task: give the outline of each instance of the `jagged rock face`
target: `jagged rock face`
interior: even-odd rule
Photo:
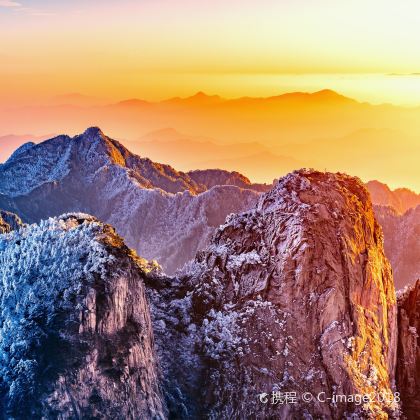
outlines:
[[[175,170],[167,165],[162,165],[132,154],[119,143],[107,137],[98,128],[90,128],[83,134],[75,137],[61,136],[37,145],[28,145],[18,150],[4,165],[0,165],[0,207],[19,214],[25,222],[32,222],[69,212],[85,212],[113,225],[124,238],[127,244],[147,259],[157,259],[169,274],[173,272],[193,257],[198,249],[205,246],[215,227],[221,224],[229,213],[241,211],[253,205],[258,197],[258,192],[233,186],[217,186],[207,191],[204,185],[199,184],[186,174]]]
[[[341,418],[355,414],[361,417],[386,418],[396,410],[395,401],[378,402],[379,395],[392,393],[396,358],[396,303],[390,264],[384,255],[382,233],[374,217],[368,192],[359,180],[344,175],[299,171],[285,177],[269,192],[262,197],[255,209],[231,217],[220,227],[207,250],[199,254],[188,275],[196,285],[191,295],[184,300],[186,306],[190,300],[193,329],[203,358],[201,382],[207,384],[203,393],[203,412],[214,418]],[[313,401],[304,404],[299,396],[305,392],[328,397],[338,394],[370,394],[374,396],[371,402],[361,405],[350,402],[324,403]],[[285,405],[258,402],[258,393],[297,392],[298,403]]]
[[[397,371],[397,380],[398,390],[401,394],[403,404],[402,407],[404,415],[409,419],[417,419],[420,412],[420,279],[413,286],[402,292],[398,299],[398,348]]]
[[[147,272],[153,268],[129,250],[111,227],[102,224],[88,216],[76,214],[46,221],[0,236],[0,276],[2,283],[0,290],[0,410],[7,418],[141,418],[145,419],[164,418],[166,414],[159,387],[159,378],[153,343],[153,336],[143,280]]]
[[[209,169],[205,170],[199,170],[189,171],[187,174],[196,182],[201,185],[205,185],[207,189],[217,185],[234,185],[243,188],[250,189],[261,192],[265,192],[271,189],[272,185],[260,184],[254,184],[246,177],[238,172],[234,171],[231,172],[229,171],[217,169]]]
[[[398,214],[393,208],[389,207],[375,206],[375,214],[379,223],[382,227],[384,234],[384,238],[385,252],[391,263],[393,269],[395,288],[400,289],[407,285],[414,283],[420,276],[420,210],[420,206],[409,210],[402,215]]]
[[[13,230],[15,230],[22,226],[23,224],[19,217],[13,213],[1,210],[0,211],[0,234],[5,233],[7,233]]]
[[[369,181],[366,185],[371,195],[372,201],[375,205],[384,206],[389,206],[395,209],[398,214],[403,214],[409,209],[417,207],[420,203],[420,195],[406,188],[399,188],[392,191],[387,185],[377,181]]]

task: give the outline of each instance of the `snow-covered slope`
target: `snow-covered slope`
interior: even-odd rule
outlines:
[[[209,244],[175,278],[164,275],[155,263],[144,260],[128,249],[112,228],[85,214],[72,214],[26,226],[0,236],[0,409],[10,417],[35,418],[117,418],[260,419],[319,418],[334,419],[399,418],[398,400],[392,400],[396,378],[407,402],[403,407],[416,413],[417,405],[408,400],[416,397],[418,304],[419,293],[408,291],[399,298],[399,327],[397,323],[397,306],[390,265],[384,255],[382,232],[375,218],[368,192],[358,179],[344,175],[301,170],[282,178],[247,211],[230,215],[214,234]],[[228,196],[214,197],[205,194],[224,194],[214,187],[198,197],[216,206]],[[358,403],[346,397],[367,395],[369,400]],[[188,199],[190,192],[176,194],[177,200]],[[318,401],[319,394],[323,398],[338,396],[336,401]],[[400,336],[397,365],[397,331],[404,332]]]
[[[233,186],[216,186],[210,189],[194,180],[189,176],[166,165],[159,164],[132,154],[118,142],[107,137],[97,128],[91,128],[77,137],[60,136],[42,143],[21,148],[4,164],[0,166],[0,208],[15,212],[26,222],[37,222],[48,217],[74,211],[92,214],[101,220],[112,224],[126,240],[128,244],[148,259],[158,259],[168,273],[174,271],[194,256],[197,250],[205,245],[214,228],[223,223],[227,214],[247,209],[257,200],[258,192]]]
[[[111,227],[104,225],[93,218],[82,214],[73,214],[31,225],[0,236],[0,412],[4,418],[131,418],[156,419],[165,417],[165,409],[160,391],[148,302],[146,300],[143,280],[152,267],[129,250]]]
[[[76,170],[87,177],[86,181],[93,181],[97,172],[103,171],[110,166],[116,166],[127,171],[127,176],[144,188],[159,188],[169,192],[178,192],[186,190],[196,193],[204,189],[183,173],[177,171],[168,165],[158,164],[153,162],[146,158],[141,158],[132,154],[122,145],[104,135],[99,128],[93,127],[88,129],[82,134],[72,138],[62,135],[37,145],[31,143],[24,145],[15,152],[6,163],[0,166],[0,193],[13,197],[24,195],[47,183],[61,181],[72,171]]]

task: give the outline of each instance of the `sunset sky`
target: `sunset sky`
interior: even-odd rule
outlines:
[[[207,166],[241,170],[254,180],[267,182],[297,167],[309,166],[321,169],[346,171],[367,180],[376,178],[394,187],[409,187],[420,192],[420,140],[420,3],[416,0],[392,1],[384,0],[121,0],[0,0],[0,162],[28,138],[38,140],[56,133],[76,134],[93,125],[100,126],[107,134],[128,144],[132,150],[184,170]],[[168,128],[183,133],[168,145],[156,137],[148,147],[140,141],[151,132]],[[204,147],[195,139],[207,138],[207,151],[213,160],[198,160],[195,151]],[[222,97],[214,99],[204,96],[161,103],[164,99],[191,96],[199,91]],[[253,143],[245,156],[224,154],[244,147],[244,143]],[[289,92],[314,92],[282,97],[277,96]],[[154,102],[133,101],[118,103],[133,98]]]
[[[332,0],[139,0],[135,1],[85,0],[62,1],[52,0],[0,0],[0,78],[1,82],[0,103],[12,104],[42,102],[52,96],[75,92],[113,100],[135,97],[161,99],[176,95],[185,96],[200,90],[229,97],[248,95],[265,96],[291,91],[312,91],[329,88],[358,99],[375,103],[420,104],[420,55],[416,53],[420,40],[420,4],[415,0],[400,2],[381,0],[362,1]]]

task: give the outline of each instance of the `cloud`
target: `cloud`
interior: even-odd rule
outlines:
[[[390,73],[386,75],[391,76],[408,76],[415,77],[413,76],[417,77],[420,76],[420,72],[415,72],[411,73]]]
[[[9,8],[13,9],[13,11],[24,14],[32,16],[54,16],[57,14],[56,13],[48,11],[33,8],[29,7],[23,7],[25,6],[21,3],[11,0],[0,0],[0,8],[2,7]]]
[[[55,16],[56,14],[57,13],[45,11],[37,9],[26,7],[21,7],[16,9],[19,12],[24,13],[31,16]]]
[[[21,4],[17,2],[10,0],[0,0],[0,7],[13,8],[22,6],[21,5]]]

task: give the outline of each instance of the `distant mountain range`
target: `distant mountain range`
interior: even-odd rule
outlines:
[[[385,253],[391,262],[393,268],[395,284],[397,289],[403,288],[406,284],[415,282],[420,276],[420,204],[416,207],[408,210],[403,214],[399,214],[393,207],[387,206],[375,206],[375,214],[383,230],[384,236]]]
[[[223,143],[215,139],[197,136],[192,136],[180,133],[173,129],[164,129],[151,132],[135,141],[126,142],[130,149],[139,154],[147,156],[158,161],[168,162],[183,170],[190,170],[194,168],[220,168],[230,171],[238,171],[246,174],[253,179],[263,179],[272,180],[297,168],[307,166],[304,162],[289,156],[285,156],[271,152],[270,149],[256,142]]]
[[[391,207],[401,214],[404,214],[408,210],[416,207],[420,205],[420,195],[406,188],[400,188],[392,190],[385,184],[375,180],[366,183],[372,197],[373,202],[378,205]]]
[[[0,135],[29,132],[35,135],[42,135],[47,132],[59,134],[64,126],[68,133],[76,134],[88,126],[98,125],[115,138],[121,139],[134,152],[158,161],[169,163],[185,171],[198,168],[217,168],[243,172],[256,182],[269,182],[299,167],[311,167],[321,170],[355,173],[364,180],[379,179],[385,182],[420,190],[420,175],[416,158],[418,154],[418,139],[420,135],[420,108],[407,108],[389,105],[373,105],[356,101],[329,90],[310,93],[295,92],[266,98],[245,98],[229,99],[201,93],[185,98],[176,98],[160,101],[148,101],[136,98],[112,103],[98,103],[97,99],[74,94],[54,98],[48,105],[0,109]],[[164,127],[171,127],[179,133],[189,133],[176,136],[177,144],[169,144],[170,139],[160,131]],[[231,155],[234,148],[238,154]]]

